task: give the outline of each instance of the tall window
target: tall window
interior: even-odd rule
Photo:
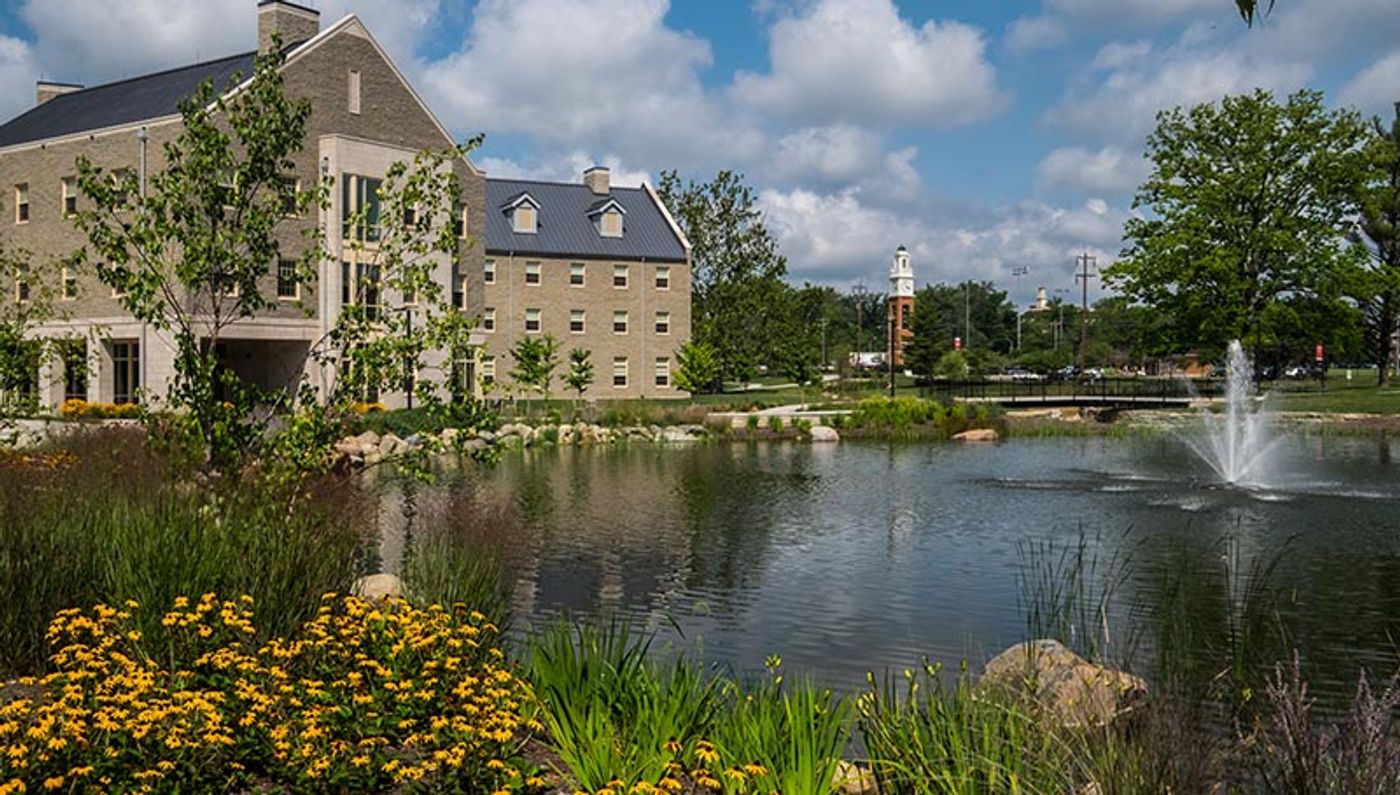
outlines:
[[[29,189],[28,183],[22,183],[15,186],[15,219],[16,223],[28,223],[30,216]]]
[[[482,322],[482,329],[487,332],[491,332],[495,330],[496,326],[496,313],[494,308],[490,307],[486,307],[483,311]]]
[[[121,340],[111,342],[113,370],[113,402],[117,404],[125,404],[137,402],[137,392],[140,387],[140,343],[135,340]]]
[[[361,73],[357,70],[349,70],[347,84],[348,91],[347,102],[347,109],[350,114],[359,114],[361,111]]]
[[[27,268],[21,267],[17,273],[15,283],[15,297],[17,302],[24,303],[28,302],[31,297],[31,289],[29,281]]]
[[[454,229],[455,235],[459,238],[466,238],[468,234],[468,212],[466,208],[460,206],[455,208],[454,217]]]
[[[65,387],[64,400],[88,400],[88,370],[86,341],[81,339],[66,340],[61,347],[62,362],[64,369]]]
[[[906,304],[901,306],[900,311],[900,327],[904,330],[909,330],[911,327],[911,317],[910,306]]]
[[[612,384],[616,388],[625,388],[628,383],[628,361],[627,357],[614,357],[613,362]]]
[[[296,261],[282,259],[277,262],[277,299],[292,301],[300,298],[300,285],[296,272]]]
[[[616,288],[626,288],[628,284],[629,269],[627,265],[620,265],[614,265],[613,276],[613,286]]]
[[[78,282],[75,274],[73,268],[64,265],[61,272],[61,298],[65,301],[69,301],[76,300],[78,293]]]
[[[541,310],[537,308],[526,308],[525,331],[528,333],[538,333],[541,329]]]
[[[670,290],[670,266],[658,266],[655,273],[655,288],[658,290]]]
[[[467,293],[468,281],[466,276],[460,276],[457,282],[457,288],[454,292],[453,299],[454,306],[461,311],[467,309]]]
[[[481,361],[481,377],[483,384],[489,385],[495,382],[495,360],[493,356],[488,355]]]
[[[358,304],[364,307],[367,319],[378,320],[380,305],[380,270],[377,264],[357,263],[353,266],[348,262],[342,262],[342,305]]]
[[[655,385],[659,387],[670,387],[670,362],[669,358],[663,357],[658,357],[655,363],[655,373],[654,375]]]
[[[585,332],[585,311],[580,309],[575,309],[570,311],[570,332],[580,334]]]
[[[525,283],[528,285],[539,285],[541,282],[541,262],[527,262],[525,266]]]
[[[283,215],[289,217],[295,217],[299,215],[298,200],[300,182],[295,176],[282,176],[278,178],[279,183]]]
[[[71,217],[77,213],[77,206],[78,198],[76,177],[64,177],[61,181],[61,196],[62,202],[61,209],[64,217]]]
[[[570,267],[569,282],[570,286],[581,287],[585,285],[585,279],[586,267],[584,263],[571,263]]]
[[[351,174],[341,174],[342,220],[342,235],[348,240],[355,240],[367,242],[377,242],[380,238],[380,191],[382,180],[375,178]],[[355,229],[351,229],[353,220]]]
[[[613,315],[613,330],[615,334],[626,334],[628,331],[628,312],[625,310],[616,310]]]
[[[485,284],[491,284],[495,283],[496,269],[496,261],[488,259],[484,262],[483,280]]]

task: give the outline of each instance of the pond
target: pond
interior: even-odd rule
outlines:
[[[679,448],[556,449],[511,454],[469,487],[514,503],[523,527],[510,563],[518,620],[618,616],[655,631],[663,648],[683,648],[742,674],[760,670],[767,655],[781,654],[786,668],[845,690],[862,686],[867,673],[915,667],[924,657],[949,665],[980,661],[1044,628],[1029,625],[1027,611],[1074,571],[1083,574],[1092,609],[1065,618],[1065,626],[1108,653],[1150,670],[1165,648],[1215,667],[1247,640],[1281,636],[1262,652],[1277,660],[1299,649],[1315,690],[1350,693],[1360,666],[1385,676],[1396,668],[1400,624],[1400,442],[1386,438],[1297,434],[1281,441],[1275,489],[1249,490],[1214,486],[1214,475],[1176,436],[1025,439],[982,445],[841,442],[836,445],[718,443]]]

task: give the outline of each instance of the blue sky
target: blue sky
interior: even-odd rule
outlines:
[[[1252,30],[1242,24],[1228,0],[437,0],[309,0],[328,21],[357,12],[449,127],[461,135],[484,130],[488,144],[474,159],[491,174],[573,180],[589,163],[606,163],[624,185],[654,179],[664,168],[705,179],[724,167],[745,172],[790,261],[791,278],[847,287],[857,279],[882,288],[891,253],[900,243],[909,246],[920,281],[987,277],[1012,288],[1011,268],[1029,266],[1016,297],[1026,301],[1037,286],[1070,287],[1074,253],[1088,249],[1106,263],[1116,253],[1134,187],[1144,175],[1143,140],[1158,109],[1208,100],[1260,86],[1284,93],[1305,86],[1323,89],[1334,103],[1386,115],[1400,92],[1400,0],[1279,0],[1274,14]],[[28,107],[36,77],[94,83],[248,49],[254,37],[254,0],[4,0],[0,7],[0,112],[9,115]]]

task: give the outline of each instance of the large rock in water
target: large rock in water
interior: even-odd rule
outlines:
[[[982,429],[975,429],[956,434],[952,438],[955,440],[969,442],[993,442],[999,440],[999,435],[996,430],[988,428]]]
[[[1066,727],[1101,726],[1138,707],[1146,699],[1147,685],[1141,678],[1089,662],[1057,641],[1041,639],[1015,645],[993,658],[984,668],[981,686],[1022,698],[1029,698],[1051,718]]]
[[[810,430],[810,440],[815,443],[823,443],[838,442],[840,438],[838,432],[834,429],[828,426],[819,425],[813,426]]]

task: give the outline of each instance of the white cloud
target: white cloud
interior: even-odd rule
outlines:
[[[1039,165],[1036,174],[1037,184],[1043,188],[1069,188],[1101,193],[1114,193],[1134,190],[1150,172],[1148,164],[1138,152],[1131,152],[1115,146],[1106,146],[1096,150],[1073,146],[1054,149]]]
[[[1348,55],[1384,47],[1392,47],[1400,35],[1400,11],[1393,0],[1294,0],[1278,3],[1273,13],[1264,19],[1255,30],[1241,37],[1241,43],[1264,56],[1318,60],[1337,55]]]
[[[803,189],[789,191],[763,190],[759,197],[766,219],[788,258],[791,278],[841,286],[860,280],[881,285],[887,271],[887,258],[901,243],[910,249],[919,283],[986,278],[1008,286],[1013,266],[1031,266],[1033,277],[1021,286],[1029,294],[1034,284],[1062,284],[1072,278],[1073,256],[1085,250],[1099,257],[1099,265],[1109,264],[1117,254],[1127,211],[1111,207],[1101,199],[1091,199],[1081,207],[1065,208],[1031,200],[1004,207],[973,221],[936,226],[915,210],[879,209],[865,205],[857,190],[825,194]]]
[[[1009,26],[1006,37],[1007,46],[1016,51],[1024,51],[1054,47],[1063,43],[1068,39],[1069,33],[1068,26],[1061,20],[1054,17],[1040,16],[1018,18]]]
[[[1394,103],[1400,100],[1400,50],[1376,61],[1357,74],[1341,91],[1339,96],[1342,103],[1356,107],[1365,113],[1379,116],[1388,121],[1394,116]]]
[[[1138,30],[1184,19],[1207,19],[1218,22],[1221,18],[1235,15],[1227,0],[1045,0],[1040,14],[1018,18],[1007,28],[1006,43],[1015,52],[1055,47],[1067,43],[1074,33],[1089,30]]]
[[[1065,100],[1048,112],[1047,118],[1055,124],[1090,138],[1139,146],[1155,124],[1156,114],[1161,110],[1215,101],[1226,95],[1244,93],[1259,87],[1288,93],[1306,84],[1314,72],[1308,63],[1257,56],[1246,48],[1207,46],[1194,42],[1161,48],[1139,42],[1132,45],[1112,44],[1100,50],[1092,65],[1070,89]]]
[[[30,46],[25,41],[0,35],[0,118],[8,118],[32,106],[34,102],[34,84],[39,74]]]
[[[783,14],[769,31],[770,74],[738,73],[731,90],[738,101],[757,111],[787,119],[819,124],[844,122],[871,125],[900,122],[940,127],[957,125],[991,116],[1007,104],[1007,99],[985,54],[985,42],[980,30],[960,23],[928,21],[918,28],[901,18],[890,0],[818,0],[796,13]]]
[[[508,158],[484,157],[476,164],[490,177],[566,182],[581,182],[584,170],[597,165],[606,166],[610,172],[610,181],[613,186],[628,187],[639,187],[642,183],[657,184],[648,171],[629,168],[615,155],[598,158],[578,150],[543,159],[534,159],[527,165]]]

